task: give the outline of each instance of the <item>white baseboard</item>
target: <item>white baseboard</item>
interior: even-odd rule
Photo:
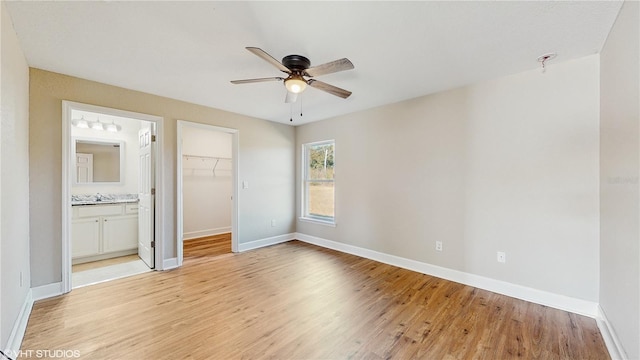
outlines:
[[[176,256],[175,258],[165,259],[163,261],[163,265],[161,270],[164,271],[173,269],[178,267],[178,260]]]
[[[612,359],[613,360],[627,360],[628,358],[617,335],[615,331],[611,325],[605,313],[602,308],[598,305],[598,315],[596,319],[598,327],[603,337],[606,346]]]
[[[188,240],[193,239],[210,236],[228,233],[230,233],[232,230],[230,226],[228,227],[223,227],[211,229],[189,232],[185,232],[183,235],[183,240]]]
[[[404,258],[346,244],[303,234],[297,232],[295,239],[319,246],[347,253],[395,266],[448,280],[501,294],[539,304],[595,318],[598,314],[598,303],[570,297],[540,290],[477,275]]]
[[[268,246],[277,244],[289,241],[296,239],[295,233],[288,233],[290,234],[285,234],[272,237],[266,238],[244,243],[238,243],[238,251],[241,252]]]
[[[39,300],[53,297],[61,295],[64,293],[63,290],[62,282],[57,282],[59,283],[54,283],[37,287],[31,288],[33,300],[35,301]]]
[[[7,355],[20,353],[19,352],[21,345],[34,302],[31,288],[27,293],[22,307],[13,327],[3,351]],[[15,356],[11,357],[15,359]]]
[[[20,350],[21,345],[26,329],[29,317],[35,301],[61,295],[63,294],[62,287],[62,282],[58,282],[29,289],[21,310],[11,332],[4,351],[6,355],[15,354]]]

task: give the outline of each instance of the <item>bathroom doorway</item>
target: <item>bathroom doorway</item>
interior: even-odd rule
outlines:
[[[63,180],[63,285],[65,293],[75,288],[151,271],[158,256],[155,245],[155,200],[159,186],[155,181],[159,170],[156,152],[160,138],[157,134],[161,124],[161,118],[153,116],[71,102],[63,102],[64,133]]]
[[[177,121],[177,142],[178,146],[177,163],[178,199],[177,203],[178,213],[177,235],[178,262],[180,266],[186,258],[191,259],[215,256],[237,252],[237,158],[238,130],[185,121]]]

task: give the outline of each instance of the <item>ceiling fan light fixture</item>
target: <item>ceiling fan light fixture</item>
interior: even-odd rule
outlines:
[[[302,76],[298,75],[292,75],[284,81],[285,86],[289,92],[296,94],[298,94],[304,91],[307,85],[307,83]]]

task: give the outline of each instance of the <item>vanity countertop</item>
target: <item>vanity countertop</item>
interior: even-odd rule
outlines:
[[[71,205],[74,206],[99,205],[115,204],[126,203],[138,203],[138,198],[137,194],[93,194],[89,195],[72,195]]]
[[[72,201],[72,206],[76,206],[97,205],[115,204],[122,203],[138,203],[138,199],[121,199],[119,200],[103,200],[99,201],[95,200],[91,201]]]

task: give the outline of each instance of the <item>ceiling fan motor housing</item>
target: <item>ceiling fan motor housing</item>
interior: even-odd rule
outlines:
[[[300,72],[305,70],[309,68],[311,64],[309,59],[303,56],[299,55],[287,55],[282,60],[282,64],[291,70],[295,72]]]

